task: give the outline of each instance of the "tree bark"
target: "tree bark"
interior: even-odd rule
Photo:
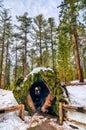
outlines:
[[[52,26],[51,29],[51,44],[52,56],[52,65],[53,71],[55,67],[54,62],[54,53],[53,46],[52,33]]]
[[[23,62],[24,60],[23,67],[24,67],[23,70],[23,76],[25,77],[26,76],[27,64],[27,35],[26,37],[27,34],[25,32],[25,38],[24,51],[24,58]]]
[[[7,84],[7,73],[8,69],[7,71],[8,66],[7,68],[8,64],[8,48],[9,44],[8,46],[9,42],[10,41],[7,41],[6,52],[6,61],[5,66],[5,70],[4,83],[4,88]]]
[[[71,10],[71,16],[72,28],[74,39],[75,43],[74,41],[75,45],[75,53],[76,59],[77,71],[79,82],[83,82],[83,75],[80,63],[80,59],[78,45],[79,45],[78,38],[77,30],[76,27],[77,29],[76,22],[76,14],[74,14],[74,10],[75,6],[74,8],[74,2],[73,4],[71,0],[71,6],[70,4]]]
[[[42,67],[42,48],[41,43],[42,45],[41,40],[41,24],[40,27],[40,44],[39,42],[40,46],[40,64]]]
[[[73,32],[75,43],[74,41],[75,45],[75,51],[76,59],[77,71],[79,82],[83,82],[83,74],[80,63],[80,59],[78,46],[79,42],[78,44],[78,37],[76,29],[76,25],[73,24]]]
[[[2,88],[2,76],[3,64],[4,52],[4,46],[5,42],[4,44],[5,38],[5,21],[4,23],[4,28],[3,33],[3,37],[2,41],[3,39],[2,44],[2,48],[1,57],[0,70],[0,88]]]
[[[16,50],[16,54],[15,65],[15,84],[17,80],[17,42],[16,44],[16,48],[15,52]]]

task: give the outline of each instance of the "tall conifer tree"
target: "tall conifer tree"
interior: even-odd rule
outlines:
[[[20,39],[21,39],[23,52],[22,51],[23,57],[23,75],[25,78],[27,71],[27,53],[28,41],[29,43],[28,39],[28,35],[30,31],[31,22],[31,18],[29,16],[28,18],[28,14],[26,11],[23,16],[18,16],[16,17],[18,21],[20,24],[21,25],[17,26],[18,31],[19,29]]]

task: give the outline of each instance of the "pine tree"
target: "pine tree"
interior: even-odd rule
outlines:
[[[7,67],[9,63],[8,64],[9,60],[9,57],[10,59],[9,54],[9,47],[11,40],[11,31],[12,27],[11,20],[11,16],[9,16],[8,11],[9,10],[5,9],[1,12],[1,21],[0,19],[1,25],[1,38],[2,44],[1,42],[2,47],[1,50],[2,48],[1,53],[1,58],[0,67],[1,65],[0,70],[0,86],[1,88],[2,78],[2,73],[5,72],[4,79],[4,85],[8,84],[7,83],[7,72],[8,74],[7,70],[8,72],[7,68],[9,67]],[[6,62],[5,65],[5,71],[2,70],[4,70],[3,66],[4,68],[4,61],[3,63],[4,59],[4,57]]]
[[[79,81],[82,82],[83,82],[83,78],[82,69],[80,63],[79,47],[78,32],[77,33],[78,24],[77,20],[79,12],[80,8],[81,10],[81,5],[82,4],[78,3],[82,1],[76,2],[78,1],[71,1],[65,0],[64,3],[62,3],[60,7],[61,7],[60,20],[61,25],[63,22],[63,26],[62,29],[64,29],[66,34],[68,35],[69,32],[69,37],[73,36],[72,37],[74,38],[72,38],[73,40],[75,52],[76,64],[78,76]],[[66,19],[66,23],[65,21]],[[65,26],[64,24],[65,22]]]
[[[57,45],[55,40],[56,34],[56,27],[55,23],[54,18],[48,18],[48,24],[49,28],[48,26],[49,30],[48,28],[49,32],[49,40],[51,48],[51,53],[52,63],[52,67],[55,72],[56,66],[56,62],[55,58],[56,60],[56,55]]]
[[[6,37],[7,42],[6,43],[6,58],[5,69],[5,73],[4,80],[5,86],[9,86],[10,84],[10,44],[12,44],[12,27],[11,18],[10,16],[8,23],[7,24]],[[9,78],[8,79],[8,77],[9,77]]]
[[[57,67],[58,75],[61,81],[65,82],[65,83],[69,80],[71,79],[70,74],[68,77],[68,75],[71,71],[70,70],[71,66],[70,61],[70,47],[67,36],[66,35],[65,33],[63,36],[62,31],[62,29],[59,33],[58,31],[58,43],[57,58]]]
[[[20,37],[20,39],[22,43],[23,50],[22,55],[23,53],[22,57],[23,55],[23,76],[25,77],[26,76],[27,68],[27,53],[28,39],[28,35],[30,31],[31,22],[31,18],[27,16],[29,15],[28,14],[26,11],[26,14],[25,12],[23,16],[18,16],[16,17],[18,21],[20,24],[19,26],[16,26],[19,31]]]
[[[40,58],[40,66],[44,65],[43,64],[43,59],[42,52],[43,54],[42,50],[43,51],[44,42],[43,41],[44,33],[47,23],[46,25],[46,21],[44,17],[42,16],[44,15],[39,14],[41,15],[36,16],[34,19],[33,29],[35,34],[34,33],[36,40],[36,44],[34,45],[36,45],[39,52]]]
[[[13,35],[14,45],[13,43],[12,53],[15,53],[15,59],[14,72],[14,83],[15,85],[18,77],[18,54],[21,49],[21,48],[18,43],[19,43],[19,34],[18,33],[14,33]]]

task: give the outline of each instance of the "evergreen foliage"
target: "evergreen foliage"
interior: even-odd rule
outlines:
[[[59,14],[60,23],[57,29],[57,42],[58,46],[57,55],[57,66],[60,79],[65,82],[68,81],[75,79],[78,77],[79,81],[83,81],[82,67],[81,64],[82,64],[80,60],[81,55],[80,54],[80,48],[79,50],[80,41],[78,40],[81,35],[83,36],[84,31],[83,27],[84,27],[79,20],[78,17],[81,10],[84,9],[82,1],[71,1],[65,0],[59,7],[61,8],[60,15]],[[75,72],[75,77],[74,75]]]
[[[1,12],[0,20],[0,24],[1,22],[0,27],[0,31],[1,31],[0,33],[1,37],[0,41],[1,45],[1,55],[0,59],[1,57],[0,62],[0,89],[2,86],[5,87],[10,85],[10,63],[9,65],[10,61],[10,57],[11,59],[10,52],[10,47],[12,43],[12,29],[11,16],[9,14],[9,10],[5,9]],[[1,85],[1,81],[3,80],[3,71],[4,73],[4,81],[3,85]]]
[[[27,58],[28,44],[29,40],[28,42],[28,33],[30,33],[31,20],[32,19],[28,17],[28,13],[26,11],[23,16],[16,16],[17,19],[20,24],[18,27],[16,24],[16,26],[19,31],[19,37],[22,44],[22,55],[21,53],[22,57],[23,69],[23,76],[25,77],[27,73]]]
[[[18,23],[15,25],[12,24],[12,17],[8,14],[10,13],[8,12],[12,10],[5,9],[0,10],[0,89],[1,88],[9,89],[14,91],[15,96],[19,103],[24,103],[28,108],[27,103],[26,96],[28,92],[30,87],[34,81],[40,80],[44,80],[50,91],[52,92],[56,99],[56,105],[52,104],[53,110],[58,113],[58,105],[59,101],[64,101],[64,99],[61,87],[58,78],[62,81],[64,82],[68,82],[72,80],[78,79],[83,82],[83,74],[86,79],[86,0],[64,0],[60,6],[58,8],[60,7],[59,22],[57,29],[56,26],[55,20],[52,16],[46,19],[41,13],[33,18],[28,17],[28,13],[26,12],[21,16],[16,16],[16,19]],[[40,67],[39,66],[51,67],[54,71],[54,72],[50,71],[46,72],[45,71],[41,71],[38,73],[33,75],[29,74],[26,80],[24,78],[30,71],[36,67]],[[0,0],[0,9],[1,9],[2,5],[3,0]],[[14,36],[13,40],[12,36]],[[79,75],[78,77],[78,73],[79,71]],[[14,26],[14,31],[13,29]],[[83,69],[83,73],[82,72]]]

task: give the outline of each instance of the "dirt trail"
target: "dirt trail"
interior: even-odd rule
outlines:
[[[61,130],[54,127],[47,122],[43,122],[43,123],[35,127],[32,127],[27,130]]]
[[[64,122],[62,126],[61,127],[58,123],[58,117],[53,116],[49,115],[47,115],[40,113],[42,114],[36,113],[28,120],[27,119],[27,123],[31,126],[26,130],[73,130],[76,128],[73,128],[68,125],[66,125],[68,124]]]

